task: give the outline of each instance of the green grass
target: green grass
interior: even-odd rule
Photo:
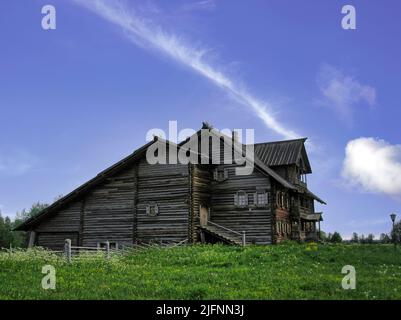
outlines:
[[[102,255],[98,256],[75,258],[72,264],[67,264],[64,259],[48,252],[39,250],[29,250],[10,254],[6,252],[0,253],[0,299],[401,299],[401,251],[394,253],[392,245],[319,245],[314,247],[289,243],[275,246],[249,246],[245,248],[219,245],[198,245],[165,249],[151,249],[122,256],[114,256],[109,260],[105,260]],[[57,290],[45,290],[41,288],[42,266],[51,263],[57,270]],[[341,270],[344,265],[353,265],[356,269],[356,290],[344,290],[341,285],[342,277]]]

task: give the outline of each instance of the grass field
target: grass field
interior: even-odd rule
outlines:
[[[10,254],[6,252],[0,253],[0,299],[401,299],[401,249],[395,254],[391,245],[323,245],[313,246],[288,243],[274,246],[249,246],[245,248],[219,245],[199,245],[166,249],[151,249],[122,256],[117,254],[106,261],[102,255],[76,258],[68,265],[63,258],[38,249]],[[42,272],[42,265],[51,264],[56,268],[57,283],[56,290],[45,290],[41,288]],[[356,270],[356,290],[342,290],[341,282],[344,276],[341,272],[343,265],[353,265]]]

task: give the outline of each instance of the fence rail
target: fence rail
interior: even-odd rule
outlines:
[[[78,253],[82,250],[83,251],[105,251],[105,258],[109,260],[110,256],[111,250],[109,241],[104,242],[105,247],[101,247],[99,246],[95,247],[83,246],[73,246],[71,243],[71,239],[67,239],[66,238],[63,252],[68,263],[71,263],[73,254]],[[164,242],[160,241],[159,243],[141,243],[129,245],[122,245],[120,248],[116,247],[115,251],[119,251],[119,252],[123,253],[129,250],[130,251],[139,249],[160,248],[171,248],[175,247],[180,246],[188,242],[188,238],[178,242]]]
[[[84,250],[84,251],[88,250],[99,251],[105,251],[105,258],[108,259],[110,258],[110,242],[108,241],[105,242],[105,247],[96,247],[72,246],[71,243],[71,239],[67,239],[65,240],[64,253],[68,263],[71,263],[72,259],[72,254],[73,250],[76,251]]]

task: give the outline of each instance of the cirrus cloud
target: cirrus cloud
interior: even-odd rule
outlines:
[[[376,103],[376,89],[368,85],[362,84],[352,76],[346,75],[338,69],[328,64],[323,64],[319,72],[317,79],[317,83],[321,94],[323,98],[320,102],[321,104],[330,108],[337,113],[342,120],[351,126],[355,107],[364,103],[371,107]]]
[[[224,69],[215,65],[210,62],[206,55],[209,50],[195,46],[176,34],[165,30],[150,16],[144,16],[131,2],[131,6],[127,6],[127,2],[116,0],[75,0],[76,3],[84,7],[113,24],[120,27],[129,40],[142,48],[148,48],[160,53],[187,67],[202,76],[221,89],[231,98],[245,107],[263,121],[267,128],[287,139],[292,139],[301,136],[277,119],[275,114],[278,108],[269,103],[254,96],[238,79],[234,79],[220,70]],[[211,1],[199,1],[204,5]]]
[[[359,187],[368,192],[383,193],[392,196],[401,196],[401,145],[393,145],[381,139],[369,137],[363,137],[349,141],[345,150],[345,158],[343,164],[342,176],[350,185]]]

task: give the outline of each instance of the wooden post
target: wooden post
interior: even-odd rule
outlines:
[[[85,199],[83,199],[81,203],[80,210],[79,230],[79,233],[78,246],[83,246],[84,227],[85,213]]]
[[[71,263],[71,241],[70,239],[66,239],[65,242],[65,252],[66,258],[68,263]]]
[[[106,241],[106,259],[109,259],[110,255],[110,245],[109,241]]]
[[[394,244],[394,252],[396,252],[396,233],[394,228],[395,226],[395,220],[393,220],[392,236]]]
[[[242,246],[245,247],[246,245],[246,232],[244,231],[242,231]]]
[[[35,231],[30,231],[29,239],[28,248],[32,248],[33,247],[35,243],[35,239],[36,235]]]
[[[200,232],[200,237],[202,245],[203,244],[205,243],[205,235],[202,229]]]

